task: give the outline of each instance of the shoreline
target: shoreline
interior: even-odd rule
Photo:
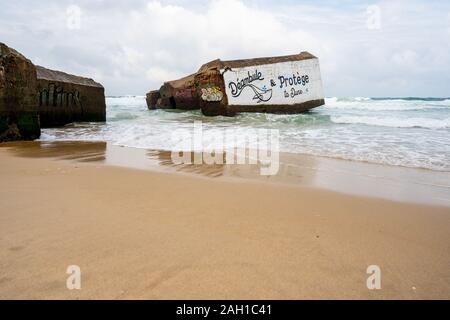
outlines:
[[[20,154],[8,148],[0,148],[0,199],[3,205],[0,216],[0,299],[325,299],[450,299],[449,251],[450,235],[450,213],[448,208],[348,195],[318,188],[290,184],[262,183],[258,180],[207,178],[203,175],[181,174],[104,165],[99,147],[86,146],[79,154],[67,153],[74,148],[70,144],[67,148],[43,149],[41,154],[32,149]],[[382,270],[382,290],[368,290],[366,268],[377,264]],[[66,285],[68,265],[78,265],[81,269],[81,290],[67,290]]]
[[[232,181],[251,181],[292,186],[300,186],[325,190],[346,194],[401,202],[450,207],[450,172],[444,171],[435,171],[430,169],[396,166],[312,155],[280,152],[278,174],[271,176],[262,176],[260,172],[262,167],[260,163],[256,165],[226,165],[186,164],[177,165],[172,162],[170,151],[148,149],[120,146],[105,142],[73,141],[29,141],[27,142],[13,142],[5,143],[0,147],[10,151],[16,156],[34,158],[47,158],[57,160],[67,160],[79,162],[96,162],[103,165],[158,172],[172,173],[227,180]],[[190,152],[192,160],[195,154]]]

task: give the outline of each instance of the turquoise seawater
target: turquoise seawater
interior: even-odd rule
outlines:
[[[104,141],[117,145],[149,149],[171,150],[175,147],[170,135],[177,129],[193,130],[193,122],[201,120],[204,136],[213,135],[223,129],[234,129],[238,136],[254,129],[263,128],[279,130],[280,151],[286,152],[306,154],[392,165],[421,168],[442,171],[450,171],[450,98],[326,98],[326,105],[315,109],[307,113],[295,115],[279,115],[254,113],[242,114],[232,118],[226,117],[204,117],[200,111],[148,110],[144,97],[140,96],[107,97],[107,123],[74,123],[61,128],[45,129],[41,139],[45,141],[67,140]]]

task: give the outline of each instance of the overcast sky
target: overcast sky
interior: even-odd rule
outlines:
[[[20,51],[35,63],[47,67],[93,78],[105,85],[107,95],[142,95],[151,89],[158,89],[161,82],[193,73],[204,63],[216,58],[229,59],[292,54],[307,50],[319,57],[326,96],[450,96],[450,1],[391,0],[387,1],[310,1],[278,0],[274,1],[238,0],[193,1],[183,0],[168,1],[138,0],[21,1],[0,0],[0,41]]]

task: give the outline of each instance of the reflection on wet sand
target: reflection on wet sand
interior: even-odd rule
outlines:
[[[100,162],[105,164],[140,169],[166,170],[199,175],[212,178],[227,177],[254,179],[275,182],[313,184],[313,171],[306,173],[304,168],[315,168],[317,159],[313,157],[301,157],[301,166],[298,166],[298,158],[296,166],[291,165],[288,154],[280,154],[280,166],[277,175],[265,176],[261,175],[262,163],[251,164],[246,153],[245,164],[226,164],[226,153],[217,156],[222,157],[224,164],[196,164],[194,159],[202,159],[202,154],[197,152],[188,152],[186,157],[192,159],[188,163],[176,164],[172,159],[172,151],[156,150],[149,150],[116,146],[103,142],[61,141],[32,141],[28,142],[19,142],[7,143],[2,145],[18,156],[37,158],[52,158],[66,160],[72,160],[80,162]]]
[[[265,176],[261,174],[261,163],[256,164],[225,164],[195,164],[174,164],[171,151],[149,150],[116,146],[103,142],[88,142],[58,141],[52,142],[34,141],[32,142],[18,142],[1,144],[0,148],[5,148],[18,156],[36,158],[50,158],[82,162],[93,162],[136,169],[151,170],[192,174],[209,178],[232,179],[239,178],[249,180],[322,188],[345,193],[383,198],[394,200],[444,205],[450,207],[450,173],[390,166],[288,153],[279,153],[279,169],[276,175]],[[194,159],[201,158],[199,153],[189,153],[188,157],[194,163]],[[245,162],[249,163],[248,154]]]
[[[147,150],[146,156],[151,160],[157,161],[159,165],[165,166],[174,169],[179,172],[183,172],[197,174],[209,177],[218,177],[223,176],[227,169],[225,164],[194,164],[194,159],[201,153],[188,152],[189,156],[191,160],[191,164],[175,164],[172,159],[172,152],[168,151],[152,150]]]
[[[52,158],[66,160],[75,160],[81,162],[101,162],[106,160],[106,150],[107,142],[84,142],[60,141],[56,142],[36,141],[26,141],[24,142],[12,142],[1,145],[1,147],[7,148],[16,155],[21,157],[38,158]]]
[[[248,151],[245,158],[245,164],[227,164],[226,158],[228,154],[224,153],[217,156],[223,159],[223,164],[195,164],[195,159],[202,159],[202,153],[196,152],[187,152],[186,158],[190,159],[187,164],[176,164],[172,159],[172,154],[170,151],[148,150],[147,157],[152,160],[157,162],[157,164],[169,168],[178,172],[191,173],[209,177],[222,177],[237,178],[254,179],[280,183],[310,184],[313,183],[315,171],[306,173],[304,168],[315,168],[317,160],[313,157],[301,157],[301,166],[294,166],[290,164],[289,154],[280,154],[280,164],[278,172],[274,175],[261,175],[261,167],[267,167],[267,164],[263,165],[260,161],[255,164],[250,164]]]

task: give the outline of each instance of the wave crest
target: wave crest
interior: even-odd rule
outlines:
[[[371,116],[331,116],[331,121],[338,124],[361,124],[379,126],[389,127],[404,128],[418,128],[439,129],[443,129],[450,128],[450,118],[442,119],[420,118],[407,118],[403,119],[395,118],[369,117]]]

